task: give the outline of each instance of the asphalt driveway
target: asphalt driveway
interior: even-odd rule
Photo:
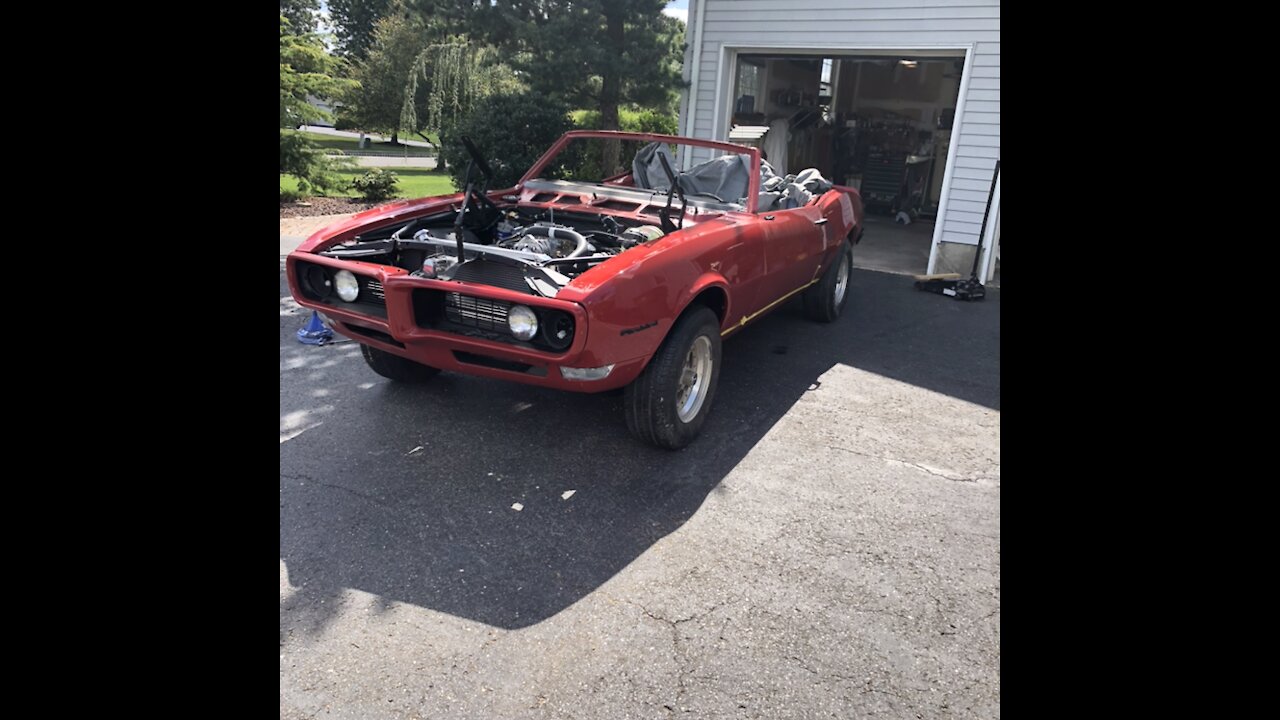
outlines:
[[[909,278],[856,270],[847,314],[831,327],[806,322],[793,302],[726,342],[721,384],[702,438],[681,452],[659,451],[631,441],[621,416],[621,397],[571,394],[445,373],[424,387],[395,386],[367,369],[352,342],[317,348],[298,344],[293,334],[308,316],[292,303],[281,276],[280,672],[282,718],[622,718],[999,717],[999,704],[999,290],[974,305],[912,291]]]

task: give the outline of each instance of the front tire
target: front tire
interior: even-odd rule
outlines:
[[[625,389],[624,406],[628,428],[636,438],[665,449],[677,449],[685,446],[696,438],[709,413],[718,381],[721,353],[720,329],[717,317],[708,307],[695,306],[683,314],[640,376]]]
[[[361,343],[361,351],[365,361],[372,370],[382,376],[397,382],[416,383],[423,382],[437,375],[440,370],[372,347]]]
[[[819,322],[828,323],[835,321],[840,315],[848,301],[850,281],[852,274],[852,255],[850,243],[842,241],[840,248],[836,253],[835,260],[824,272],[821,280],[802,294],[805,314],[808,318]]]

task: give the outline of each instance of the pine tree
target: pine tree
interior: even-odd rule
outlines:
[[[561,98],[572,106],[599,110],[603,129],[619,129],[619,106],[630,104],[666,110],[674,106],[681,83],[684,24],[661,13],[668,0],[497,0],[491,4],[478,3],[470,23],[477,33],[508,51],[508,62],[519,71],[535,93]],[[620,171],[618,142],[603,143],[602,169]]]

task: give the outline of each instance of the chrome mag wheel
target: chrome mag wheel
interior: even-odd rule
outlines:
[[[837,275],[834,290],[834,303],[838,308],[843,300],[848,287],[850,258],[845,254],[842,254],[838,261]]]
[[[712,374],[712,356],[710,340],[704,336],[698,336],[694,340],[686,357],[678,383],[677,392],[677,415],[682,422],[689,423],[698,413],[706,397]]]

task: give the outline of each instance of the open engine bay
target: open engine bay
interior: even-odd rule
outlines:
[[[419,218],[400,226],[364,234],[320,253],[324,256],[383,264],[408,270],[414,276],[485,284],[553,298],[560,288],[588,269],[632,247],[658,239],[666,234],[659,227],[627,218],[577,212],[477,203],[481,205]]]
[[[493,172],[468,137],[461,138],[473,160],[468,166],[460,205],[439,213],[415,219],[402,226],[378,229],[321,252],[324,256],[378,263],[401,268],[419,277],[485,284],[552,298],[576,276],[628,249],[658,239],[683,226],[689,202],[677,188],[666,192],[666,205],[656,209],[659,225],[639,219],[640,213],[621,215],[556,209],[556,205],[582,206],[581,192],[589,196],[586,208],[596,201],[613,202],[611,195],[635,193],[633,189],[553,183],[530,183],[524,198],[503,195],[504,205],[497,205],[484,191]],[[673,220],[672,201],[677,195],[681,202],[678,218]],[[666,165],[674,189],[677,175]],[[641,191],[646,199],[658,195],[657,191]],[[648,203],[636,202],[627,209],[635,210]],[[482,179],[472,181],[477,168]]]
[[[528,181],[519,195],[502,195],[500,205],[484,192],[492,173],[483,157],[467,137],[461,138],[473,160],[467,169],[461,201],[447,210],[412,220],[401,226],[390,226],[367,232],[320,252],[322,256],[371,262],[400,268],[418,277],[492,285],[524,293],[553,297],[573,278],[631,248],[653,242],[694,222],[742,208],[710,193],[704,199],[687,197],[666,155],[658,154],[652,172],[665,175],[666,184],[646,183],[636,188],[629,175],[622,183],[580,183],[538,179]]]

